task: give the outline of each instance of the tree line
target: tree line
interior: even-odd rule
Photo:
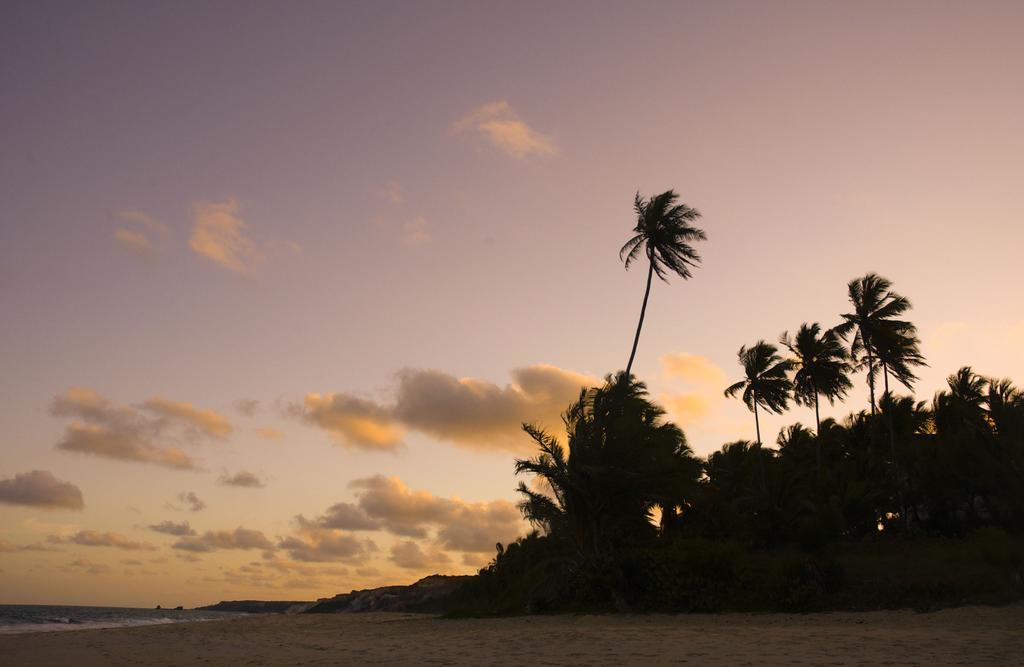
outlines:
[[[694,224],[701,214],[669,191],[650,198],[635,196],[636,227],[619,254],[628,268],[642,256],[649,262],[643,303],[626,370],[607,377],[603,386],[583,390],[563,414],[566,441],[532,424],[523,427],[538,449],[535,456],[515,461],[515,472],[531,477],[519,483],[520,509],[537,532],[506,547],[498,544],[498,557],[480,573],[484,581],[563,581],[573,581],[573,596],[597,580],[610,596],[629,597],[631,571],[648,578],[668,567],[676,582],[683,574],[650,555],[698,540],[758,549],[791,544],[813,553],[833,544],[933,536],[959,538],[985,527],[1013,534],[1024,533],[1024,394],[1008,380],[982,377],[966,366],[949,376],[946,387],[927,402],[894,392],[895,383],[910,391],[924,362],[916,327],[905,317],[912,306],[885,278],[872,273],[848,282],[849,309],[831,329],[812,322],[779,336],[778,345],[761,340],[738,351],[743,377],[723,391],[741,399],[754,415],[756,439],[731,442],[703,459],[694,455],[683,433],[648,396],[646,386],[631,373],[648,304],[653,276],[690,278],[701,259],[692,244],[707,238]],[[759,412],[783,413],[791,403],[814,408],[814,431],[798,422],[779,431],[773,447],[763,447]],[[841,401],[849,394],[856,372],[866,373],[870,404],[840,420],[820,417],[820,400]],[[630,569],[628,564],[639,548],[648,550],[644,567]]]

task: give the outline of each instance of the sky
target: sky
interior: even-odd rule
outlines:
[[[703,214],[702,264],[691,279],[654,283],[634,370],[701,456],[754,433],[752,414],[721,391],[739,376],[737,348],[810,322],[837,325],[851,278],[878,271],[911,301],[927,361],[913,393],[928,401],[959,366],[1024,383],[1024,305],[1019,284],[1024,215],[1024,6],[1017,2],[640,2],[636,3],[316,2],[4,2],[0,14],[0,603],[194,606],[224,599],[310,599],[442,573],[471,573],[527,528],[515,507],[513,459],[532,454],[522,421],[558,430],[559,414],[584,386],[626,366],[647,275],[641,266],[625,272],[617,254],[634,224],[633,197],[672,189]],[[812,411],[798,407],[761,419],[766,443],[787,423],[814,424]],[[866,382],[859,376],[847,401],[822,413],[839,416],[868,407]]]

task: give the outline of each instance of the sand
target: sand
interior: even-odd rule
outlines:
[[[445,620],[428,616],[403,614],[269,615],[228,620],[127,628],[0,636],[0,665],[286,665],[375,664],[560,665],[564,664],[821,665],[1020,665],[1024,659],[1024,604],[1007,607],[968,607],[921,614],[908,611],[792,615],[772,614],[564,616]]]

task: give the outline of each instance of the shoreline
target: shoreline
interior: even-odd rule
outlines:
[[[12,664],[97,666],[119,664],[159,665],[218,664],[527,664],[532,662],[560,664],[663,664],[668,662],[702,664],[820,664],[855,665],[884,663],[932,665],[977,664],[1010,665],[1024,654],[1024,603],[998,607],[961,607],[921,613],[910,611],[832,612],[801,614],[751,613],[636,615],[564,615],[461,619],[443,619],[433,615],[394,613],[247,616],[210,623],[190,622],[143,626],[0,636],[0,658]]]

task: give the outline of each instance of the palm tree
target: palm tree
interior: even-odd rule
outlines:
[[[635,356],[647,306],[653,275],[657,274],[659,278],[667,282],[668,273],[674,273],[685,279],[691,278],[691,267],[699,266],[701,259],[690,243],[706,240],[706,233],[690,224],[702,217],[698,210],[678,202],[679,196],[672,189],[646,200],[637,192],[635,196],[634,207],[637,217],[637,223],[633,230],[634,235],[620,249],[620,259],[624,261],[626,270],[643,253],[648,257],[649,265],[646,287],[639,320],[626,370],[627,377],[630,373]]]
[[[816,424],[816,433],[820,431],[819,395],[823,395],[834,405],[835,400],[844,398],[852,384],[848,376],[852,369],[848,361],[849,356],[835,330],[831,328],[822,333],[819,323],[808,324],[804,323],[792,339],[786,331],[780,338],[780,344],[787,348],[795,357],[792,361],[795,372],[793,379],[793,398],[798,405],[813,406],[815,410]]]
[[[772,413],[781,414],[787,407],[792,384],[786,375],[792,366],[791,362],[779,356],[777,347],[760,340],[749,348],[743,345],[738,352],[738,359],[744,370],[745,377],[727,388],[724,393],[726,397],[733,397],[742,390],[742,400],[754,414],[757,438],[757,446],[761,447],[761,439],[758,412],[758,405]]]
[[[835,328],[836,332],[845,338],[852,333],[851,356],[855,361],[863,354],[869,382],[872,415],[876,413],[875,379],[878,369],[875,362],[882,342],[896,338],[900,334],[909,335],[915,331],[911,323],[895,319],[910,309],[911,305],[907,299],[891,290],[891,281],[872,272],[863,277],[850,281],[848,285],[849,298],[854,307],[854,312],[842,314],[844,322]]]
[[[913,390],[913,384],[918,379],[913,371],[914,367],[927,365],[919,350],[920,341],[916,333],[916,327],[911,323],[907,323],[908,326],[885,327],[875,335],[874,344],[877,359],[882,369],[884,381],[884,392],[889,393],[889,376],[891,375],[905,387],[909,390]]]
[[[650,518],[655,507],[672,508],[685,502],[700,473],[700,463],[692,454],[682,431],[675,425],[664,420],[664,410],[648,400],[646,386],[621,372],[616,378],[608,377],[602,387],[582,390],[578,400],[567,409],[563,416],[567,438],[567,448],[546,432],[528,424],[523,428],[539,447],[540,453],[535,458],[515,460],[515,474],[534,474],[546,482],[549,493],[538,491],[521,482],[517,490],[524,498],[518,505],[524,517],[553,537],[566,540],[582,558],[598,560],[609,553],[617,542],[634,541],[653,530]]]

